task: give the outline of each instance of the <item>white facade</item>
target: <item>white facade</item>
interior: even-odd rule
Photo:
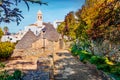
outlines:
[[[43,23],[42,19],[43,21],[42,17],[43,19],[42,12],[39,10],[37,14],[37,21],[35,23],[25,27],[25,32],[28,32],[26,31],[31,30],[36,36],[39,35],[39,34],[44,27]]]
[[[27,26],[25,27],[25,31],[26,33],[29,29],[30,30],[37,36],[38,36],[42,29],[43,28],[45,27],[43,26],[40,28],[33,25],[34,26]]]
[[[1,40],[3,42],[8,41],[13,42],[17,42],[17,41],[22,39],[22,37],[26,34],[28,30],[31,30],[37,37],[41,31],[45,26],[44,24],[43,26],[43,19],[42,12],[39,10],[37,13],[37,21],[34,23],[27,26],[25,26],[25,29],[20,31],[15,35],[4,35]]]
[[[53,22],[54,28],[56,28],[63,22],[65,21],[63,20],[56,20]]]
[[[16,36],[8,35],[4,35],[3,37],[2,35],[1,41],[4,42],[9,41],[14,43],[18,41],[18,38],[14,37]]]

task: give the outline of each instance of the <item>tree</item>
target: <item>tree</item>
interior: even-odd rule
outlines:
[[[66,34],[68,37],[69,38],[72,40],[74,40],[76,38],[75,31],[77,28],[79,24],[77,22],[75,17],[75,13],[73,12],[69,12],[65,18],[64,22],[65,20],[65,29],[64,29],[66,33]]]
[[[75,13],[73,12],[69,12],[65,17],[64,22],[63,22],[59,25],[57,29],[60,34],[61,32],[62,36],[62,38],[65,34],[67,36],[69,40],[74,40],[76,36],[75,34],[75,30],[76,30],[79,24],[77,22],[75,17]]]
[[[9,30],[7,26],[6,26],[3,28],[5,36],[7,33],[8,35],[8,30]]]
[[[29,3],[28,5],[29,2],[36,3],[41,5],[42,4],[46,4],[48,3],[44,3],[40,0],[0,0],[0,22],[10,23],[11,22],[17,22],[17,26],[19,24],[22,18],[24,18],[21,14],[22,11],[18,8],[16,6],[22,2],[24,2],[26,5],[29,11]]]
[[[101,10],[100,8],[99,13],[95,20],[97,20],[93,22],[92,29],[91,27],[92,32],[94,31],[94,33],[92,33],[90,34],[95,36],[91,37],[94,38],[101,37],[103,40],[107,38],[108,39],[113,42],[113,41],[115,42],[119,42],[120,36],[119,37],[120,33],[119,35],[120,31],[120,14],[119,16],[120,12],[120,1],[116,0],[113,0],[109,2],[110,1],[105,0],[104,5],[102,3]],[[115,35],[117,36],[114,36]]]
[[[65,22],[63,22],[57,27],[57,31],[61,34],[62,37],[62,39],[65,34],[64,30],[65,24]]]
[[[0,40],[3,35],[4,34],[1,28],[0,29]]]
[[[96,0],[86,0],[86,4],[83,7],[81,12],[81,16],[83,20],[84,21],[85,21],[89,28],[87,32],[89,36],[92,40],[104,40],[105,38],[109,38],[109,40],[116,41],[116,39],[119,40],[119,32],[120,31],[118,25],[119,27],[120,20],[119,22],[120,17],[119,12],[120,14],[120,1],[118,0],[98,0],[100,1]],[[116,36],[111,36],[113,35],[111,34],[115,35],[114,34],[118,35],[118,36],[114,37]]]
[[[76,12],[77,20],[79,23],[79,25],[75,31],[76,35],[76,38],[80,40],[81,41],[86,41],[87,37],[88,39],[86,31],[88,27],[85,21],[84,22],[81,16],[82,15],[81,11],[83,10],[80,9]]]
[[[81,35],[85,32],[84,31],[86,32],[88,37],[87,39],[90,41],[91,41],[92,47],[92,51],[96,52],[97,54],[99,53],[101,55],[113,55],[113,52],[116,56],[116,54],[119,50],[119,46],[120,42],[119,43],[120,37],[120,14],[119,16],[120,12],[120,1],[118,0],[86,0],[86,2],[83,6],[82,8],[78,13],[79,17],[78,18],[80,17],[80,20],[86,23],[87,27],[87,28],[85,31],[84,28],[79,26],[77,30],[78,30],[77,33],[78,35],[84,37]],[[81,23],[80,21],[80,25],[82,25]]]

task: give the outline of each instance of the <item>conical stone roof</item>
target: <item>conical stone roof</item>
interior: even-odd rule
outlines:
[[[42,29],[45,29],[45,33],[44,37],[48,40],[53,41],[58,41],[59,37],[59,34],[53,26],[52,24],[48,23],[44,23],[45,25],[46,26]]]
[[[36,42],[36,37],[32,31],[30,30],[29,30],[18,43],[17,42],[16,49],[25,49],[33,47],[32,46],[32,44],[35,40]]]

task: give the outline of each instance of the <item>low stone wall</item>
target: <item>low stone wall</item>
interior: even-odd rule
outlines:
[[[32,48],[35,49],[39,49],[37,48],[41,49],[42,47],[42,50],[44,46],[45,50],[49,51],[58,50],[59,48],[59,41],[55,42],[56,41],[52,42],[54,41],[50,41],[46,39],[45,40],[44,42],[43,39],[39,39],[39,40],[33,43],[32,44]]]
[[[21,58],[27,56],[29,56],[37,54],[43,53],[43,50],[38,48],[38,49],[29,48],[27,49],[15,49],[11,57],[15,58],[19,58],[20,57]]]

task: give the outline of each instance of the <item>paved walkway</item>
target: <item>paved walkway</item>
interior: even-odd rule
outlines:
[[[54,56],[55,66],[55,71],[54,69],[55,73],[54,72],[55,76],[55,80],[109,80],[109,79],[103,76],[102,77],[102,73],[100,71],[96,70],[96,67],[91,65],[91,64],[86,65],[86,64],[81,63],[79,60],[74,57],[66,50],[60,50],[62,51],[58,51]]]
[[[23,80],[109,80],[109,79],[102,75],[102,73],[100,71],[96,70],[95,66],[91,66],[90,64],[86,65],[82,63],[77,59],[70,54],[69,51],[65,50],[60,50],[56,52],[55,51],[54,56],[52,53],[46,52],[48,53],[43,53],[35,54],[30,56],[19,58],[14,60],[10,60],[6,62],[6,70],[10,70],[19,69],[23,71],[25,73],[22,79]],[[104,77],[104,79],[102,78]]]
[[[21,70],[24,74],[22,78],[22,80],[50,80],[50,78],[49,73],[50,73],[48,69],[50,68],[45,68],[47,67],[45,66],[51,66],[51,63],[49,58],[48,57],[48,52],[44,53],[41,52],[41,50],[36,50],[38,51],[32,50],[27,50],[23,51],[17,51],[13,54],[14,56],[12,57],[15,57],[7,61],[5,61],[5,66],[6,64],[5,70],[9,71],[10,73],[17,69]],[[46,71],[45,71],[46,69],[48,70]],[[48,63],[45,62],[47,61]]]

